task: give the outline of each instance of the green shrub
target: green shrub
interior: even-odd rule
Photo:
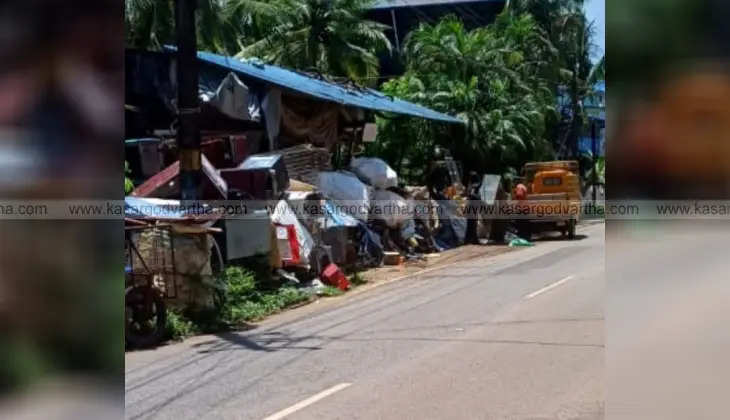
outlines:
[[[256,281],[254,273],[241,267],[231,266],[224,271],[223,276],[225,295],[225,300],[224,304],[233,304],[245,301],[251,298],[256,292]]]
[[[200,333],[214,333],[245,322],[257,320],[280,311],[286,307],[311,299],[311,294],[293,287],[283,287],[270,284],[263,285],[258,282],[258,276],[251,270],[238,266],[231,266],[225,269],[215,285],[216,291],[217,308],[213,310],[197,311],[190,309],[184,312],[168,310],[166,325],[166,334],[169,339],[180,340],[192,335]]]
[[[125,195],[126,195],[130,193],[134,190],[134,186],[133,182],[127,175],[131,174],[131,169],[130,171],[128,163],[129,162],[125,161],[125,166],[124,173],[125,171],[124,182],[124,189]]]
[[[278,293],[282,300],[282,307],[286,307],[309,300],[311,298],[311,294],[295,288],[291,287],[284,287],[279,290]]]
[[[335,287],[331,286],[325,286],[324,288],[320,290],[319,294],[323,296],[330,297],[338,296],[343,294],[344,292],[341,290]]]
[[[350,283],[354,286],[357,286],[362,285],[367,283],[367,281],[362,275],[359,271],[353,274],[350,279]]]
[[[225,307],[226,321],[233,324],[260,319],[264,317],[280,311],[287,307],[310,299],[310,294],[291,287],[283,287],[274,292],[262,293],[256,293],[248,300],[233,303],[229,302]]]
[[[226,321],[232,324],[239,324],[244,322],[262,318],[267,314],[262,303],[251,301],[240,302],[238,305],[228,307],[225,315]]]
[[[223,291],[223,297],[220,307],[220,319],[229,324],[239,324],[243,322],[255,320],[277,312],[288,306],[304,301],[310,298],[309,294],[292,287],[280,287],[270,284],[262,285],[257,281],[258,277],[254,271],[237,266],[231,266],[226,269],[221,279],[221,287]]]
[[[195,323],[178,311],[168,309],[166,317],[166,337],[173,340],[181,340],[185,338],[199,333],[199,330]]]

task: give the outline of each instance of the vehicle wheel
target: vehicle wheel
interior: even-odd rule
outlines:
[[[518,236],[528,241],[531,241],[532,237],[532,228],[529,222],[526,222],[518,224],[517,231]]]
[[[575,220],[571,220],[569,223],[568,232],[568,238],[571,240],[575,239],[576,233],[576,222]]]
[[[157,290],[149,286],[135,286],[127,289],[125,295],[125,338],[128,344],[134,347],[146,347],[159,343],[164,338],[166,322],[166,310],[163,298]]]

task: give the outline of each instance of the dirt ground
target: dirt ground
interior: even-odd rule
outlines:
[[[402,265],[396,266],[390,266],[386,265],[360,272],[360,274],[367,282],[363,285],[353,288],[340,298],[346,296],[363,292],[377,286],[417,274],[424,271],[429,271],[458,262],[484,257],[490,257],[523,249],[519,247],[512,248],[506,245],[463,245],[437,254],[425,260],[409,261]],[[557,232],[544,232],[536,235],[531,241],[535,242],[566,240]],[[581,221],[578,226],[579,230],[583,227],[602,222],[603,221]]]
[[[402,265],[394,266],[390,266],[386,265],[361,272],[362,277],[370,284],[391,281],[397,278],[412,275],[424,270],[441,267],[457,262],[485,256],[493,256],[508,252],[514,251],[516,248],[511,248],[505,245],[465,245],[456,248],[450,249],[432,256],[425,260],[409,261]]]

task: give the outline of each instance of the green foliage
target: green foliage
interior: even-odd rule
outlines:
[[[132,47],[157,50],[161,49],[163,45],[174,42],[175,39],[174,0],[125,0],[125,34],[126,44]]]
[[[585,0],[510,0],[506,8],[508,12],[515,15],[527,13],[531,14],[558,53],[553,69],[552,78],[557,86],[561,86],[569,100],[568,108],[570,112],[564,122],[566,127],[556,141],[566,154],[577,157],[578,153],[578,139],[586,121],[586,117],[581,104],[586,97],[591,95],[594,83],[605,77],[605,58],[594,66],[590,58],[594,48],[592,41],[594,34],[593,24],[587,20],[583,8]]]
[[[132,181],[127,175],[131,173],[129,166],[127,161],[125,161],[125,168],[124,187],[125,195],[129,194],[130,193],[134,190],[134,185]]]
[[[235,54],[246,41],[260,35],[263,29],[271,26],[272,19],[279,13],[279,3],[262,0],[199,0],[196,12],[196,30],[199,49],[230,55]],[[165,44],[176,44],[175,25],[175,0],[125,0],[125,37],[127,46],[143,49],[160,50]]]
[[[223,277],[226,289],[225,290],[225,298],[227,302],[241,302],[249,299],[256,293],[256,281],[253,272],[237,266],[230,266],[232,267],[227,267],[223,274]]]
[[[268,314],[277,312],[286,307],[300,303],[309,299],[310,295],[298,289],[291,287],[283,287],[273,293],[262,294],[260,297],[260,302],[266,310]]]
[[[337,287],[329,286],[324,286],[318,293],[322,296],[329,297],[333,297],[342,295],[344,292],[338,288]]]
[[[385,32],[390,27],[363,18],[373,0],[273,0],[200,0],[196,14],[196,24],[198,47],[203,50],[241,57],[257,57],[268,62],[306,71],[315,71],[326,75],[346,77],[364,84],[371,84],[377,80],[379,65],[377,53],[391,51],[391,46]],[[126,45],[137,48],[159,50],[166,44],[175,44],[174,19],[175,9],[173,0],[125,0]]]
[[[584,178],[586,183],[590,184],[594,182],[594,181],[599,184],[605,184],[605,157],[598,157],[594,162],[592,154],[586,153],[581,156],[581,166],[587,168]]]
[[[361,272],[358,271],[353,274],[350,279],[350,283],[354,286],[359,286],[367,283],[367,280],[362,276]]]
[[[227,303],[224,313],[224,320],[233,326],[244,322],[257,320],[278,312],[287,307],[309,300],[311,295],[295,288],[288,287],[284,287],[272,292],[257,293],[249,299],[235,302],[233,301]]]
[[[558,119],[554,106],[555,96],[547,77],[556,51],[530,15],[513,16],[504,12],[493,25],[468,31],[457,17],[449,16],[434,25],[422,24],[405,39],[406,74],[382,85],[383,92],[457,116],[466,123],[462,128],[420,120],[379,119],[378,140],[367,152],[381,156],[399,168],[405,160],[411,167],[426,168],[433,157],[435,146],[447,147],[464,165],[465,169],[506,174],[512,172],[524,162],[552,157],[551,144],[547,137],[547,124]],[[413,180],[422,178],[424,173],[406,175]]]
[[[232,266],[225,270],[223,276],[225,291],[224,301],[220,310],[220,318],[227,323],[233,325],[262,318],[277,312],[289,306],[308,300],[311,296],[307,293],[292,287],[285,287],[271,288],[271,284],[265,288],[270,290],[262,290],[261,285],[257,282],[254,272],[240,267]]]
[[[175,340],[180,340],[195,334],[206,333],[213,333],[233,327],[246,322],[258,320],[278,312],[286,308],[311,299],[311,293],[291,287],[273,287],[268,284],[264,290],[257,280],[255,272],[239,266],[230,266],[223,272],[218,281],[219,292],[218,306],[216,310],[168,310],[166,322],[167,338]]]
[[[199,329],[192,320],[189,319],[179,311],[167,309],[165,329],[167,338],[174,340],[180,340],[193,335],[199,333]]]
[[[377,79],[379,66],[378,52],[391,50],[391,45],[385,33],[389,28],[385,25],[365,19],[364,15],[373,0],[278,0],[275,4],[277,11],[273,24],[254,42],[244,46],[237,55],[241,57],[257,57],[269,62],[305,71],[313,71],[332,76],[341,76],[367,84]]]
[[[463,163],[465,170],[499,173],[508,176],[516,174],[525,161],[555,158],[556,150],[568,155],[577,156],[577,141],[586,119],[582,106],[583,100],[594,94],[592,85],[605,77],[605,57],[593,67],[591,60],[593,29],[583,13],[581,0],[512,0],[492,25],[468,31],[459,19],[449,16],[434,24],[422,24],[406,38],[404,48],[407,72],[400,78],[386,82],[381,89],[388,94],[422,104],[459,117],[466,123],[462,133],[456,128],[426,121],[379,118],[378,142],[368,146],[367,153],[382,157],[402,172],[406,181],[422,181],[425,170],[432,159],[435,146],[445,147]],[[556,96],[561,89],[568,98],[568,113],[562,116],[556,107]],[[402,170],[405,163],[418,171]]]

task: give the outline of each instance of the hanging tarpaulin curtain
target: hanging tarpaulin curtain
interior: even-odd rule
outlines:
[[[292,97],[286,97],[282,102],[282,134],[295,143],[307,142],[330,149],[337,142],[338,134],[339,106],[335,104]]]
[[[201,102],[210,104],[223,114],[231,118],[244,121],[260,121],[260,107],[256,96],[249,93],[249,88],[232,72],[216,85],[207,82],[202,76],[199,88]]]
[[[269,150],[275,150],[280,131],[280,124],[282,111],[281,106],[281,90],[277,88],[269,88],[262,102],[267,134],[269,141]]]

